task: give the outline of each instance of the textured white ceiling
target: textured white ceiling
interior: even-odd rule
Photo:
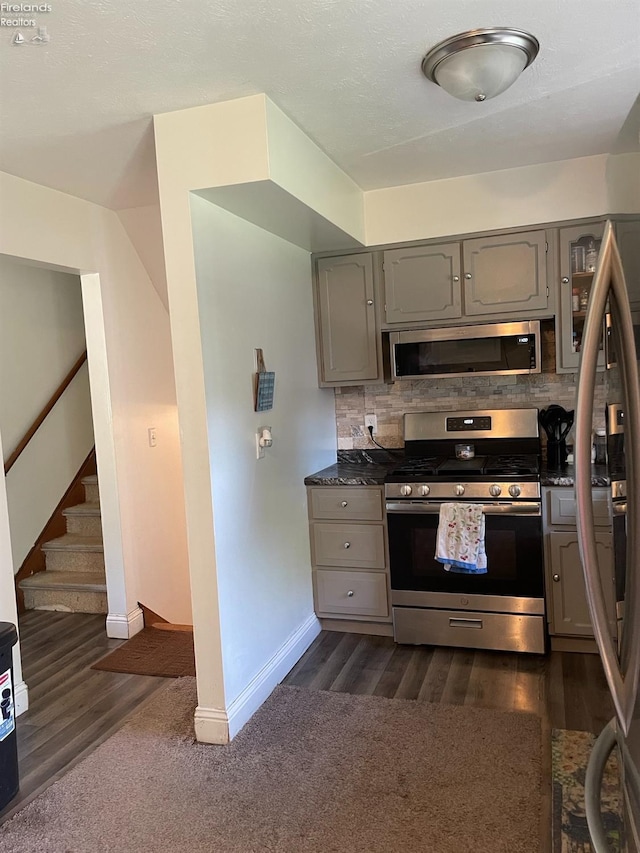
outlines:
[[[637,147],[638,135],[628,123],[620,140],[618,135],[640,90],[640,0],[391,0],[70,0],[52,0],[52,12],[35,16],[49,31],[49,44],[14,46],[11,29],[0,28],[0,169],[118,209],[150,203],[156,198],[152,114],[264,92],[365,189],[447,177]],[[426,50],[442,39],[468,28],[503,25],[531,31],[541,42],[540,56],[509,91],[482,105],[457,101],[422,77],[419,64]]]

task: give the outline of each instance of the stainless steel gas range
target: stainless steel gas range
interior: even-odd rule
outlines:
[[[386,476],[385,491],[389,540],[394,636],[398,643],[442,645],[541,653],[545,651],[544,571],[540,481],[540,443],[537,408],[459,412],[429,412],[404,415],[405,461]],[[451,501],[481,503],[485,517],[486,574],[463,574],[444,571],[443,565],[435,560],[436,540],[441,504]],[[471,450],[463,451],[455,445],[471,445]]]

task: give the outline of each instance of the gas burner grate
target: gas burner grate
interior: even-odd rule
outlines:
[[[434,475],[439,465],[443,463],[443,457],[418,457],[413,459],[407,460],[392,470],[389,475],[398,476],[407,476]]]
[[[537,456],[533,455],[500,455],[490,457],[484,467],[484,472],[488,474],[507,475],[530,475],[539,473],[539,461]]]

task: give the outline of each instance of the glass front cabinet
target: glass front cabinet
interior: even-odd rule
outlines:
[[[556,328],[556,346],[557,372],[570,372],[578,369],[584,324],[605,224],[601,222],[588,225],[560,228],[559,235],[560,277],[559,322]],[[604,351],[601,344],[602,351],[599,357],[599,364],[604,366]]]

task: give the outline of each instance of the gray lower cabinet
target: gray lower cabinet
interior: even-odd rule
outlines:
[[[547,612],[550,635],[560,637],[592,638],[593,635],[579,550],[576,523],[575,497],[573,489],[564,487],[544,489],[543,502],[546,570]],[[608,503],[609,497],[607,489],[594,489],[594,518],[599,566],[612,635],[616,634],[615,601],[615,583]]]
[[[386,542],[382,486],[312,486],[307,489],[309,514],[315,612],[321,619],[390,624],[388,561]]]
[[[379,351],[379,334],[376,315],[373,261],[371,254],[362,254],[317,260],[317,271],[315,301],[320,385],[360,384],[377,380],[381,374]]]

